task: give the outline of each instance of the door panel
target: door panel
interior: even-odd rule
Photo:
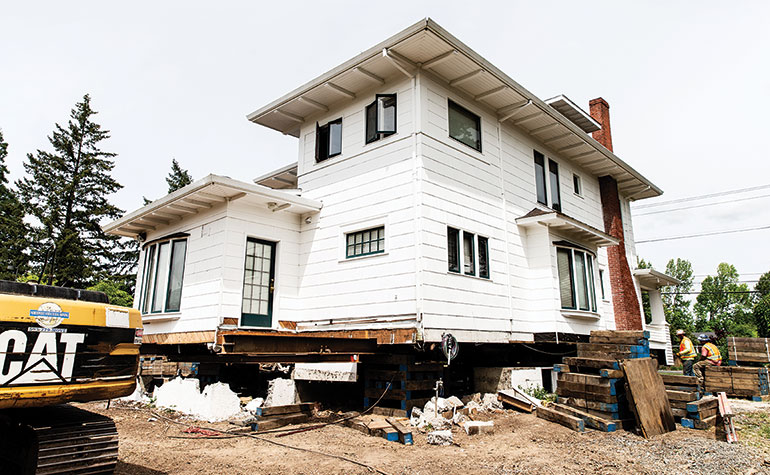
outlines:
[[[245,326],[272,327],[272,315],[275,278],[275,265],[276,243],[252,238],[247,238],[243,291],[241,325]]]

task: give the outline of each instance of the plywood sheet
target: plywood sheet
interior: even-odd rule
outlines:
[[[675,430],[675,424],[669,400],[661,377],[657,372],[656,363],[650,358],[633,359],[623,360],[621,365],[625,373],[629,391],[629,406],[636,416],[637,422],[642,431],[643,436],[647,438]]]

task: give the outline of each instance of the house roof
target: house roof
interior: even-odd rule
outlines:
[[[590,133],[601,129],[601,125],[586,112],[567,97],[564,95],[560,95],[544,100],[547,104],[554,108],[567,118],[569,119],[585,132]]]
[[[566,157],[597,176],[609,175],[616,179],[621,193],[634,200],[662,195],[662,191],[638,172],[587,134],[585,130],[592,126],[590,116],[578,118],[577,106],[572,107],[564,100],[552,106],[538,98],[434,22],[428,18],[417,23],[269,104],[251,113],[246,117],[253,122],[298,138],[301,125],[311,116],[354,99],[359,95],[394,78],[414,75],[419,70],[441,80],[471,99],[496,112],[499,122],[518,127],[535,138],[547,148]]]
[[[664,273],[648,268],[638,268],[633,271],[633,275],[637,278],[642,288],[649,289],[657,289],[664,286],[677,285],[681,284],[681,281]]]
[[[288,165],[256,178],[252,181],[258,185],[274,189],[297,189],[298,185],[297,175],[298,163],[296,162]]]
[[[320,211],[322,206],[320,202],[262,186],[243,182],[227,177],[211,174],[145,206],[103,226],[106,233],[135,238],[144,232],[151,231],[175,221],[181,221],[184,217],[197,214],[200,210],[209,209],[216,205],[240,199],[250,199],[257,204],[263,204],[275,212],[282,211],[299,214]]]
[[[559,232],[567,237],[571,237],[580,243],[589,243],[599,247],[605,247],[619,244],[621,242],[616,238],[598,229],[560,212],[552,210],[547,211],[536,208],[515,220],[517,224],[524,227],[530,227],[542,225]]]

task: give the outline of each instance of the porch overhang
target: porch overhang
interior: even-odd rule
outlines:
[[[552,106],[541,100],[430,19],[426,18],[269,104],[247,115],[247,120],[298,138],[303,123],[314,120],[338,105],[347,103],[373,91],[377,87],[397,78],[411,77],[418,73],[432,77],[456,90],[465,97],[494,112],[499,122],[521,129],[542,144],[544,148],[565,157],[597,176],[611,175],[617,182],[619,191],[626,197],[635,200],[662,195],[662,191],[638,172],[590,136],[586,131],[598,125],[589,116],[574,112],[580,109],[565,102]],[[577,114],[572,120],[567,116]]]
[[[544,226],[566,237],[572,238],[579,243],[587,243],[599,247],[606,247],[620,244],[619,240],[600,230],[576,219],[556,211],[544,211],[539,209],[535,209],[526,215],[516,219],[517,225],[527,228],[540,226]]]
[[[256,178],[252,181],[258,185],[264,186],[273,189],[297,189],[298,185],[297,173],[298,167],[298,162],[293,163]]]
[[[638,268],[633,271],[634,278],[636,277],[642,289],[647,290],[656,290],[664,286],[672,286],[681,284],[681,281],[664,273],[648,268]]]
[[[226,177],[212,174],[201,179],[103,226],[103,230],[109,234],[135,238],[144,233],[183,219],[187,216],[195,215],[202,211],[237,200],[246,199],[257,205],[263,205],[272,211],[298,214],[317,213],[323,208],[320,202],[262,186],[243,182]]]

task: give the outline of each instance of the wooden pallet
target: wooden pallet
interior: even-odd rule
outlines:
[[[444,364],[434,362],[417,362],[412,355],[387,355],[365,363],[363,370],[364,394],[364,408],[368,408],[382,396],[379,407],[404,411],[397,415],[409,416],[413,407],[423,407],[435,394],[435,382],[443,378]]]

